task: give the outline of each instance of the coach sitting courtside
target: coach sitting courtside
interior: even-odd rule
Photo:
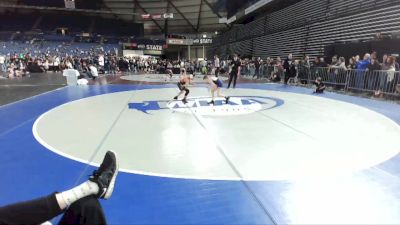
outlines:
[[[319,94],[323,93],[326,88],[325,84],[322,81],[321,77],[317,77],[314,83],[316,87],[316,89],[314,93],[319,93]]]

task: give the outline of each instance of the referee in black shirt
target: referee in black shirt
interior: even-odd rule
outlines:
[[[240,60],[237,55],[234,55],[234,59],[230,64],[232,68],[229,78],[228,89],[230,88],[233,79],[233,88],[237,87],[236,86],[237,79],[238,75],[240,72],[240,68],[241,64]]]

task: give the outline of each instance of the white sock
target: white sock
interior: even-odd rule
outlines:
[[[99,192],[99,188],[97,184],[91,181],[86,181],[80,185],[70,190],[57,194],[60,198],[57,198],[59,202],[60,208],[67,208],[72,204],[78,200],[85,197],[96,194]]]

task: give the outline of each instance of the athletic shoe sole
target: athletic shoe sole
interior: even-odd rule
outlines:
[[[103,199],[109,199],[111,196],[113,192],[117,175],[118,175],[119,169],[119,163],[117,155],[114,151],[110,151],[114,154],[116,162],[116,166],[115,171],[112,178],[111,179],[110,183],[104,196]]]

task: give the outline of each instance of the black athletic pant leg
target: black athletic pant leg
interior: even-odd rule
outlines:
[[[63,212],[60,208],[56,199],[55,194],[45,197],[33,200],[14,204],[2,207],[0,207],[0,224],[5,224],[9,225],[16,224],[40,224],[50,220],[59,215]]]
[[[107,224],[103,209],[102,208],[100,203],[96,197],[92,196],[88,196],[79,200],[70,206],[63,216],[58,225],[105,225]]]
[[[103,210],[97,198],[93,196],[86,197],[79,200],[70,206],[65,212],[61,210],[56,199],[55,194],[53,194],[46,197],[24,202],[22,202],[6,206],[0,208],[0,225],[22,225],[20,224],[28,225],[41,224],[52,219],[61,214],[65,213],[59,223],[60,225],[91,225],[96,224],[105,225],[107,224]]]
[[[284,80],[284,84],[288,84],[288,82],[290,78],[290,76],[288,72],[286,72],[285,75]]]
[[[233,83],[233,88],[235,88],[237,79],[237,72],[233,72],[232,74],[232,71],[229,77],[228,87],[227,88],[229,89],[231,85],[231,84],[233,80],[234,85]]]
[[[238,77],[237,72],[235,75],[234,73],[234,77],[233,80],[234,78],[233,83],[233,88],[237,87],[236,86],[237,79]]]

